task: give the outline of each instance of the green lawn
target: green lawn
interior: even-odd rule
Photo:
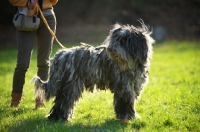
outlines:
[[[29,84],[32,77],[36,75],[36,52],[34,52],[29,70],[26,76],[26,83],[24,89],[24,93],[25,99],[21,102],[19,110],[17,111],[9,107],[11,98],[10,96],[12,84],[12,78],[16,60],[16,48],[8,48],[0,47],[0,101],[1,99],[0,108],[0,132],[10,132],[14,131],[19,132],[75,132],[83,131],[96,132],[119,132],[142,131],[146,132],[153,131],[163,132],[174,131],[186,132],[189,131],[195,132],[200,131],[200,42],[186,42],[172,41],[154,45],[154,52],[151,66],[149,83],[143,92],[136,106],[136,108],[142,119],[133,119],[131,124],[127,125],[115,121],[115,116],[112,104],[113,100],[112,95],[109,91],[96,92],[92,93],[85,93],[76,108],[73,121],[67,122],[54,122],[46,120],[44,117],[50,111],[53,100],[47,103],[45,110],[33,110],[34,107],[33,84]],[[52,56],[59,47],[55,46]]]

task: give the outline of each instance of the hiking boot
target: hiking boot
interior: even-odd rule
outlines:
[[[16,93],[12,93],[11,96],[12,98],[11,103],[11,107],[16,108],[18,108],[22,97],[22,94]]]

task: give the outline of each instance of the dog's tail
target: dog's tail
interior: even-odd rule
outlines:
[[[49,91],[47,86],[48,82],[49,81],[43,81],[37,76],[35,76],[32,80],[32,81],[34,84],[34,88],[35,92],[34,90],[35,98],[39,98],[43,101],[49,101],[49,100],[51,97],[50,91]]]

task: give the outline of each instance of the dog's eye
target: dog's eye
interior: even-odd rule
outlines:
[[[124,44],[124,40],[122,38],[120,41],[120,45],[123,46]]]

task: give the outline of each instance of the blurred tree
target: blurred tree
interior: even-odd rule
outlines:
[[[143,19],[146,24],[152,27],[161,26],[167,29],[168,34],[168,38],[173,39],[200,39],[200,0],[125,0],[83,0],[59,0],[58,4],[54,8],[57,16],[58,26],[65,26],[71,27],[79,25],[83,26],[92,25],[108,26],[112,25],[117,22],[124,24],[133,24],[135,25],[140,24],[136,21],[139,19]],[[0,0],[0,28],[7,26],[12,26],[12,20],[15,9],[7,0]],[[1,41],[1,35],[0,38]]]

